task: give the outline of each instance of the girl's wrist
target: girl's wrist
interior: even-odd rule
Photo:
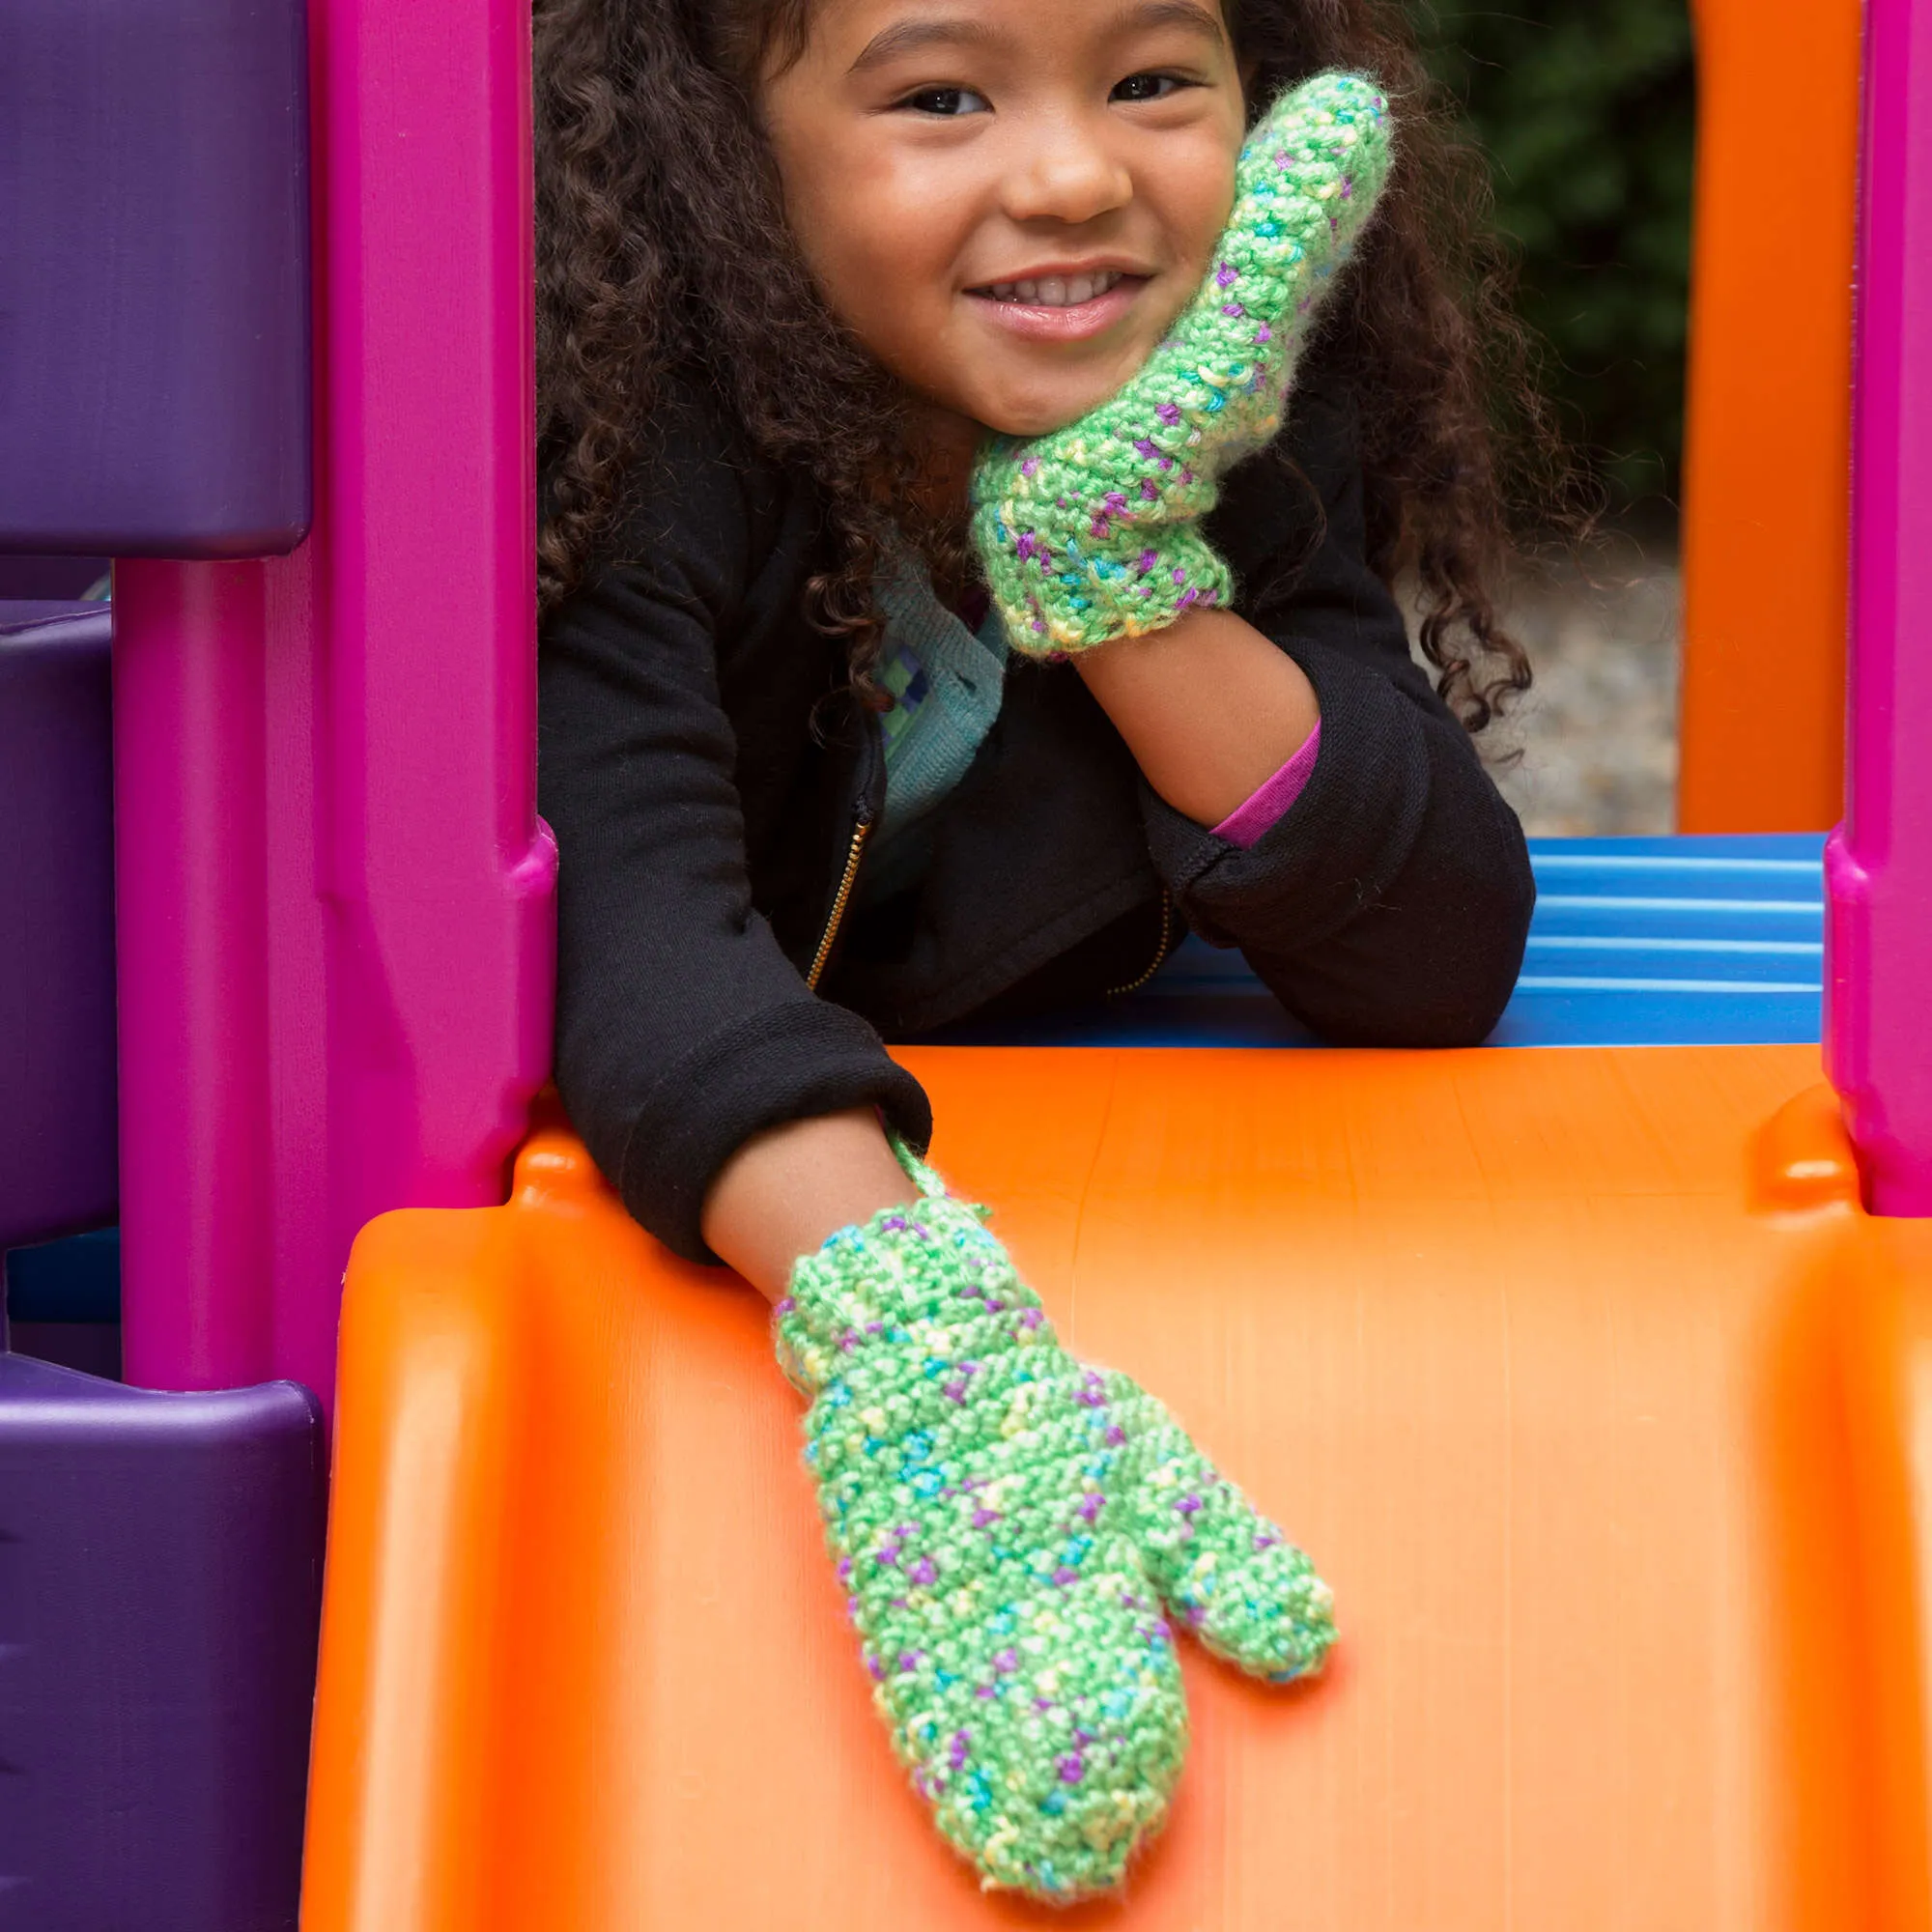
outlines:
[[[1168,664],[1189,657],[1198,659],[1206,639],[1209,644],[1230,621],[1250,628],[1227,611],[1206,607],[1182,611],[1165,628],[1130,637],[1122,637],[1069,658],[1091,684],[1151,674],[1166,674]]]
[[[714,1179],[705,1203],[702,1233],[712,1250],[768,1298],[775,1301],[785,1292],[794,1264],[841,1228],[864,1224],[881,1209],[915,1203],[922,1197],[919,1184],[895,1153],[874,1109],[855,1107],[836,1114],[792,1121],[756,1134],[733,1154]]]
[[[1072,664],[1129,747],[1150,784],[1173,808],[1206,827],[1228,818],[1302,748],[1320,722],[1320,705],[1305,673],[1279,646],[1231,611],[1192,611],[1162,632],[1118,640],[1074,657]]]

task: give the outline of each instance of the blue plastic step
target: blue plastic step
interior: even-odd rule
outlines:
[[[119,1320],[121,1256],[119,1228],[104,1228],[52,1242],[14,1249],[4,1257],[8,1321],[14,1323],[110,1323]]]
[[[1540,897],[1518,992],[1491,1043],[1500,1046],[1649,1044],[1817,1043],[1821,1037],[1824,899],[1821,835],[1531,841]]]
[[[119,1228],[107,1228],[51,1242],[14,1249],[3,1257],[6,1296],[6,1346],[11,1351],[115,1381],[121,1375],[120,1288],[121,1259]]]
[[[1531,840],[1539,898],[1518,990],[1489,1044],[1499,1047],[1781,1043],[1817,1043],[1821,1037],[1823,971],[1823,834]],[[1282,1009],[1237,952],[1216,950],[1190,936],[1148,985],[1125,999],[1036,1022],[949,1029],[947,1043],[1173,1046],[1312,1046],[1319,1042]]]

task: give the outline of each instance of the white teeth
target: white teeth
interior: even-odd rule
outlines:
[[[989,284],[985,291],[993,299],[1047,307],[1081,305],[1112,290],[1123,278],[1121,271],[1104,270],[1071,276],[1048,276]]]

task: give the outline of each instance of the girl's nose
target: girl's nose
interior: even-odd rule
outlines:
[[[1133,193],[1131,174],[1101,138],[1073,123],[1057,122],[1041,129],[1023,156],[1018,156],[1006,181],[1004,200],[1008,216],[1016,222],[1052,221],[1067,224],[1085,223],[1128,203]]]

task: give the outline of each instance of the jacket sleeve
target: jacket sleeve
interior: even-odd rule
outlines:
[[[1411,657],[1400,609],[1366,563],[1361,474],[1348,408],[1316,391],[1288,444],[1298,471],[1263,457],[1242,469],[1243,498],[1217,531],[1244,587],[1238,609],[1299,665],[1314,686],[1322,721],[1316,767],[1293,806],[1248,850],[1233,846],[1143,789],[1151,854],[1188,924],[1214,945],[1236,946],[1288,1009],[1334,1043],[1401,1046],[1476,1045],[1499,1020],[1520,972],[1535,894],[1523,834],[1464,732]],[[1323,513],[1318,541],[1304,559],[1269,552],[1269,535],[1306,519],[1284,509],[1295,492],[1319,496]]]
[[[556,1079],[570,1118],[635,1217],[680,1256],[711,1261],[699,1226],[706,1188],[725,1160],[753,1133],[784,1121],[873,1103],[918,1147],[931,1136],[926,1097],[860,1016],[812,995],[752,902],[732,730],[720,697],[717,645],[753,573],[756,544],[743,479],[724,460],[667,456],[630,521],[635,560],[605,568],[546,623],[540,654],[539,804],[560,845]]]

